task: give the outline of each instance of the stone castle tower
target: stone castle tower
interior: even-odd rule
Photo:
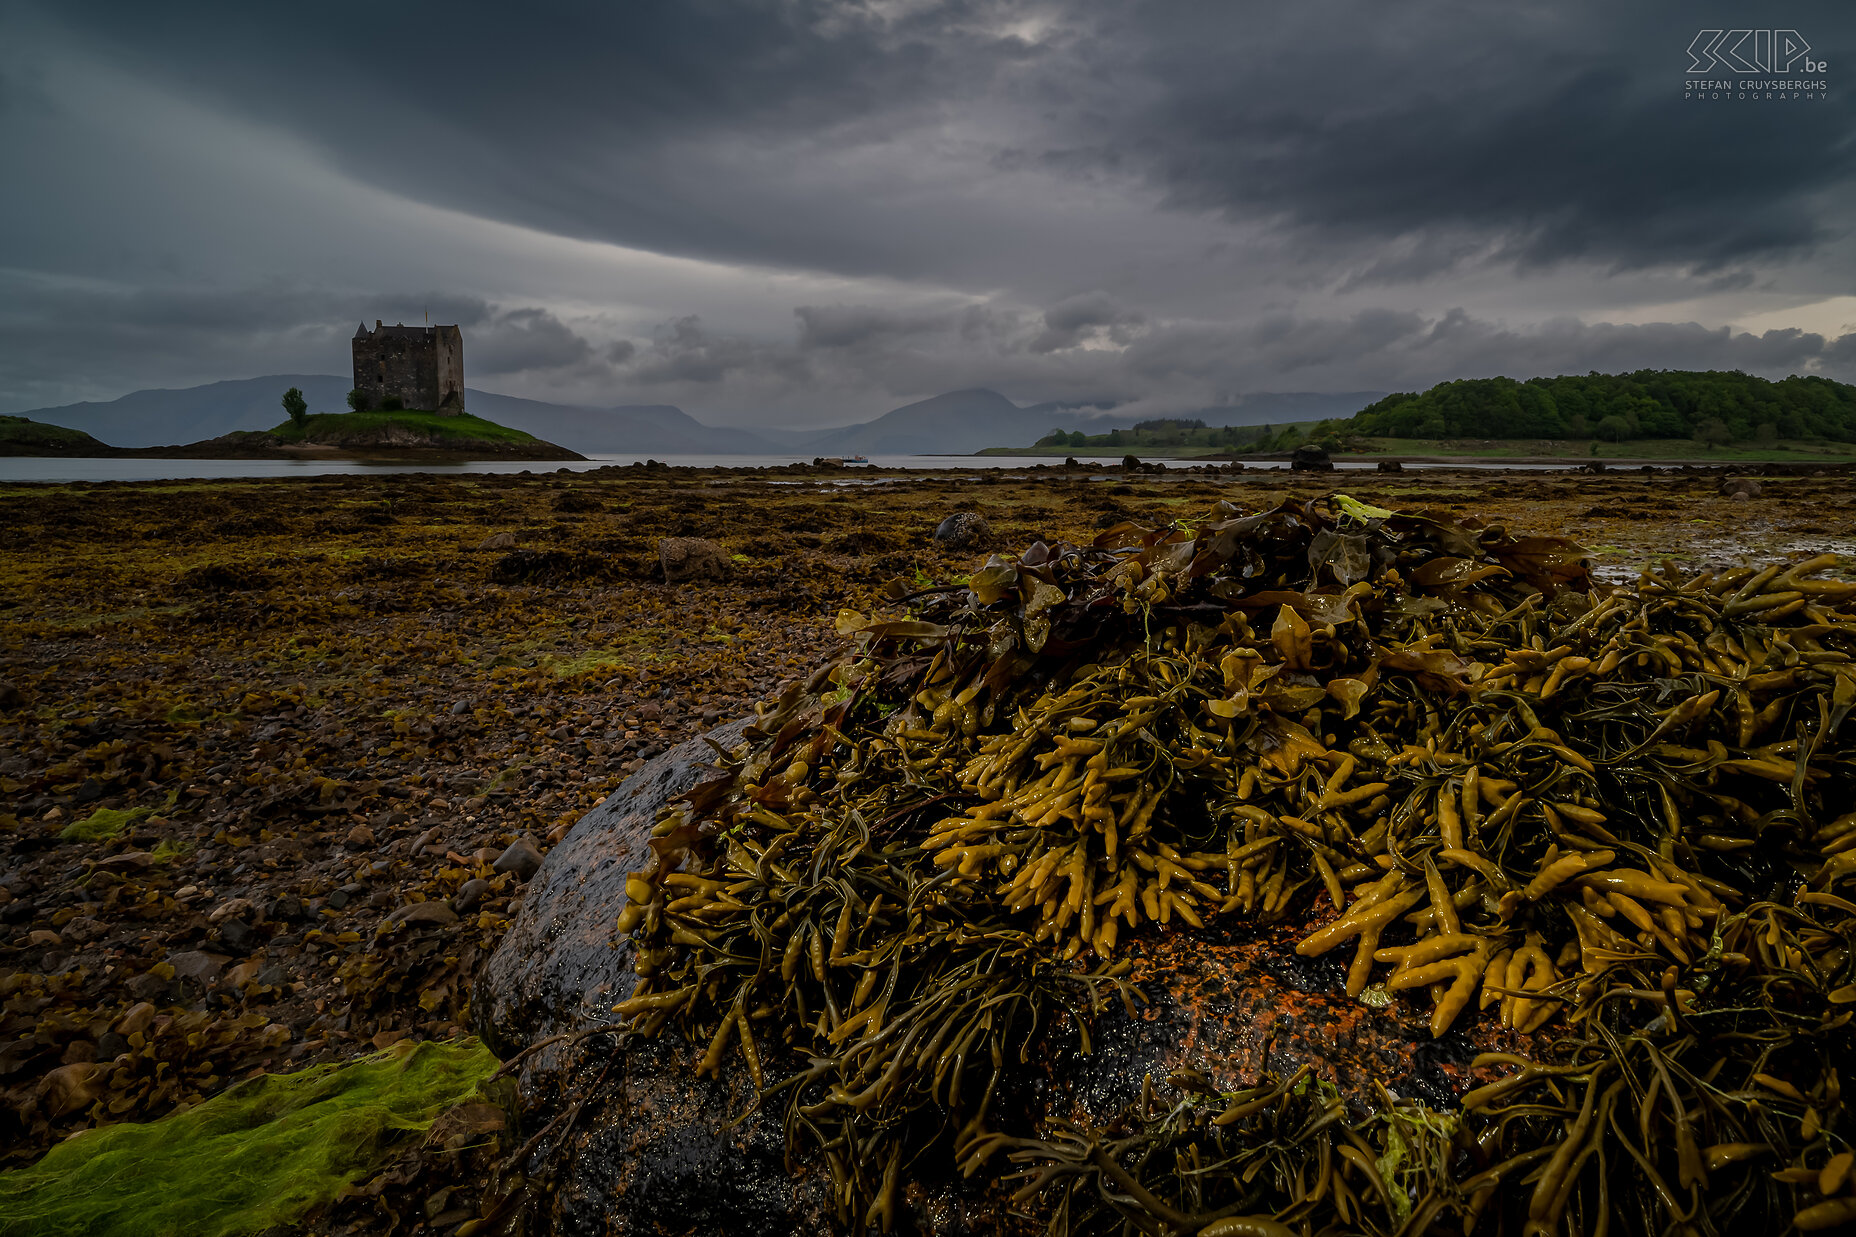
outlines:
[[[464,413],[461,333],[457,325],[407,327],[403,325],[385,327],[378,319],[372,332],[362,324],[353,339],[354,389],[360,392],[363,408],[378,409],[391,400],[398,400],[400,408],[456,415]]]

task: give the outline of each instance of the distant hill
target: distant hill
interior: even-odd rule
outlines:
[[[829,456],[863,454],[970,454],[993,447],[1027,446],[1056,429],[1098,435],[1157,415],[1116,413],[1114,400],[1042,403],[1021,408],[994,390],[975,388],[946,393],[898,408],[869,422],[815,431],[769,430],[755,431],[788,451]],[[1180,411],[1164,415],[1199,419],[1212,427],[1282,424],[1349,416],[1382,396],[1380,391],[1332,393],[1261,393],[1244,397],[1240,403]]]
[[[971,389],[946,393],[896,409],[869,422],[818,432],[797,449],[827,456],[856,455],[968,454],[999,443],[1001,434],[1022,432],[1019,426],[1032,424],[1026,412],[998,393],[987,389]]]
[[[0,456],[51,456],[80,457],[107,454],[108,448],[90,435],[64,427],[33,421],[22,416],[0,415]]]
[[[619,406],[603,408],[565,406],[467,389],[466,407],[470,412],[587,454],[774,454],[784,450],[753,431],[705,425],[672,405]]]
[[[1116,414],[1113,400],[1041,403],[1022,408],[995,390],[973,388],[945,393],[901,407],[859,424],[810,430],[708,426],[671,405],[600,407],[562,405],[467,389],[468,412],[584,454],[743,454],[858,455],[969,454],[991,447],[1028,445],[1057,428],[1095,435],[1156,414]],[[239,431],[267,431],[280,422],[282,392],[293,385],[302,391],[313,413],[343,413],[350,380],[342,376],[287,374],[218,382],[192,388],[141,390],[108,402],[86,402],[25,412],[32,420],[83,431],[112,446],[136,448],[194,443]],[[1252,394],[1238,403],[1168,414],[1201,419],[1209,426],[1277,424],[1352,415],[1379,397],[1379,392]]]
[[[196,442],[238,431],[267,431],[284,417],[278,400],[289,386],[300,388],[313,412],[344,413],[351,379],[330,375],[273,375],[176,390],[141,390],[109,402],[86,402],[23,413],[34,421],[81,430],[106,443],[123,447],[163,446]],[[706,426],[669,405],[604,408],[572,407],[467,389],[466,404],[468,412],[585,454],[771,453],[781,449],[747,431]]]

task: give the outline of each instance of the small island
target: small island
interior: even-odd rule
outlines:
[[[288,419],[267,431],[235,431],[189,444],[138,448],[114,448],[83,432],[14,416],[0,417],[0,456],[201,459],[305,459],[380,462],[458,463],[477,460],[580,461],[583,455],[521,431],[469,414],[464,409],[461,332],[457,326],[387,327],[377,320],[374,330],[361,326],[352,340],[354,384],[345,413],[311,413],[302,392],[294,386],[281,393],[280,404]]]
[[[452,463],[476,460],[577,461],[587,457],[515,429],[470,415],[441,415],[423,411],[384,410],[307,416],[301,423],[288,420],[268,431],[237,431],[195,443],[141,448],[112,447],[86,433],[14,416],[0,416],[0,456],[89,458],[228,459],[296,459]]]

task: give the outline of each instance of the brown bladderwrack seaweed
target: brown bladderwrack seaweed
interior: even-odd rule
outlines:
[[[1478,1231],[1715,1231],[1731,1219],[1822,1228],[1856,1217],[1836,1063],[1851,1048],[1853,904],[1837,890],[1856,873],[1856,771],[1839,732],[1856,700],[1856,584],[1820,578],[1829,558],[1720,576],[1649,573],[1632,588],[1602,589],[1571,542],[1380,510],[1339,497],[1244,515],[1225,503],[1199,524],[1116,525],[1087,547],[1036,543],[1018,557],[993,556],[965,583],[907,595],[909,618],[839,617],[856,648],[763,710],[745,745],[659,821],[651,868],[633,875],[619,927],[636,938],[641,985],[615,1012],[647,1036],[670,1026],[707,1043],[704,1072],[738,1057],[762,1096],[785,1104],[789,1144],[822,1153],[847,1219],[889,1228],[906,1166],[951,1131],[968,1174],[1003,1153],[1026,1168],[1019,1203],[1046,1202],[1053,1230],[1248,1233]],[[1349,949],[1348,993],[1427,1003],[1434,1037],[1479,1014],[1543,1043],[1538,1060],[1492,1053],[1477,1065],[1516,1071],[1467,1094],[1456,1114],[1390,1096],[1352,1105],[1305,1074],[1223,1097],[1201,1079],[1174,1077],[1175,1104],[1148,1097],[1127,1128],[1009,1137],[987,1127],[1000,1079],[1059,1023],[1081,1038],[1106,1000],[1137,1000],[1117,943],[1156,922],[1198,929],[1213,916],[1305,925],[1298,953]]]

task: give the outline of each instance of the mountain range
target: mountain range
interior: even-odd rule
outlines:
[[[466,406],[471,413],[585,454],[723,454],[872,455],[969,454],[993,446],[1027,446],[1056,428],[1096,433],[1137,420],[1105,403],[1017,405],[994,390],[975,388],[946,393],[892,410],[868,422],[822,429],[797,430],[708,426],[671,405],[592,407],[562,405],[467,389]],[[31,420],[82,430],[113,446],[136,447],[193,443],[238,430],[269,430],[284,419],[279,401],[284,389],[299,387],[313,411],[342,411],[351,380],[335,375],[285,374],[219,382],[180,390],[141,390],[108,402],[88,402],[26,411]],[[1265,393],[1245,397],[1241,403],[1172,413],[1216,426],[1291,423],[1352,415],[1384,393]]]

